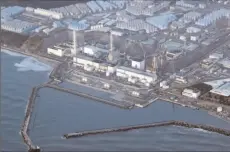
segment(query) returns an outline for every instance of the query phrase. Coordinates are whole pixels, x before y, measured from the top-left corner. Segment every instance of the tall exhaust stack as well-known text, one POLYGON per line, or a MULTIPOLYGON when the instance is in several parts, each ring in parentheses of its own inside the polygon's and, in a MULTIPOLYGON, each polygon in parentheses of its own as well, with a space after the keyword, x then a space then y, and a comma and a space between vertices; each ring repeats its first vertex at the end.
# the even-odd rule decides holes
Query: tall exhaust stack
POLYGON ((76 56, 77 52, 77 39, 76 32, 77 31, 73 30, 73 48, 71 54, 75 56, 76 56))
POLYGON ((113 35, 111 31, 110 36, 110 52, 114 51, 113 50, 113 35))
POLYGON ((109 56, 108 57, 109 61, 113 61, 113 35, 111 31, 110 33, 110 49, 109 56))

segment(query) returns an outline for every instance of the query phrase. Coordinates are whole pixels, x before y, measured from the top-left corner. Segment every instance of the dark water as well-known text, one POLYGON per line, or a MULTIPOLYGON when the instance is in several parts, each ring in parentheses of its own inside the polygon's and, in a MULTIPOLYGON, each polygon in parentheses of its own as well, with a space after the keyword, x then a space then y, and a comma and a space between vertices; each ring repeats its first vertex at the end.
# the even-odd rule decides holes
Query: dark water
MULTIPOLYGON (((48 89, 42 89, 39 93, 40 97, 36 101, 36 105, 32 120, 30 134, 33 142, 46 151, 79 151, 83 150, 88 151, 111 151, 118 150, 137 151, 170 150, 181 150, 226 151, 230 150, 230 138, 214 133, 207 132, 203 130, 195 129, 189 129, 181 127, 164 127, 138 130, 122 133, 114 133, 101 135, 91 136, 75 139, 64 140, 60 137, 66 133, 84 130, 106 128, 145 123, 168 120, 185 120, 189 122, 209 124, 230 129, 230 124, 208 115, 206 111, 198 111, 187 108, 176 106, 173 107, 170 103, 159 101, 144 109, 136 109, 128 111, 120 109, 82 98, 48 89)), ((1 85, 2 97, 1 112, 2 150, 17 151, 27 150, 19 134, 20 127, 23 120, 26 103, 32 87, 48 80, 49 71, 45 71, 48 67, 39 67, 40 64, 33 63, 25 57, 19 56, 14 56, 1 53, 2 78, 1 85), (16 68, 14 63, 19 63, 23 61, 20 65, 21 69, 16 68), (33 71, 27 69, 36 70, 33 71)), ((82 87, 77 87, 71 84, 62 84, 68 87, 79 89, 96 94, 95 90, 86 90, 82 87)), ((99 96, 106 96, 109 94, 100 93, 99 96)))

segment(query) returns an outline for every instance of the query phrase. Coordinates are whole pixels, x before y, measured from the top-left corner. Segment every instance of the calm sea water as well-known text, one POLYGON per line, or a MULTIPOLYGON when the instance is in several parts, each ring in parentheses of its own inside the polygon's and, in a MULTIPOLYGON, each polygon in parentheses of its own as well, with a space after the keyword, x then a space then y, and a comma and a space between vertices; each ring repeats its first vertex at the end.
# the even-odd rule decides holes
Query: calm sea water
MULTIPOLYGON (((79 97, 59 92, 49 89, 42 89, 39 93, 40 97, 36 99, 36 104, 30 128, 30 135, 35 145, 39 145, 44 151, 79 151, 83 150, 88 151, 115 151, 125 151, 123 150, 132 151, 175 150, 181 150, 226 151, 230 150, 230 138, 217 134, 198 129, 189 129, 181 127, 164 127, 138 130, 122 133, 112 133, 108 134, 91 136, 75 139, 64 140, 60 137, 66 133, 85 130, 106 128, 107 127, 114 127, 170 120, 184 120, 189 122, 209 124, 230 129, 230 124, 221 120, 208 115, 207 112, 194 110, 184 107, 174 106, 170 103, 159 101, 144 109, 124 110, 114 107, 79 97)), ((7 54, 1 52, 1 66, 2 70, 1 75, 1 125, 2 137, 1 144, 2 150, 13 151, 26 151, 26 147, 23 143, 21 136, 18 134, 24 117, 25 107, 33 86, 46 82, 51 68, 39 62, 35 59, 13 53, 7 54)), ((88 89, 71 84, 64 84, 64 86, 89 92, 102 96, 109 96, 105 93, 98 93, 93 90, 88 89)))

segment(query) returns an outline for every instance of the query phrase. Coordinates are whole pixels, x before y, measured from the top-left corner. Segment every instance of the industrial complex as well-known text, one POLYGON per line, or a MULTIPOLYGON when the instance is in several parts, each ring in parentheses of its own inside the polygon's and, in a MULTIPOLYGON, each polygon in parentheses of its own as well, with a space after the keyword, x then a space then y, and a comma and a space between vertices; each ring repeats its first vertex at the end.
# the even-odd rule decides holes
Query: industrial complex
MULTIPOLYGON (((176 2, 164 1, 160 2, 146 1, 103 1, 97 0, 60 7, 48 9, 16 6, 5 7, 1 7, 1 27, 2 31, 5 36, 1 40, 5 47, 14 47, 35 54, 67 62, 71 71, 66 79, 73 81, 80 82, 84 79, 84 85, 93 85, 96 89, 99 84, 103 86, 109 84, 108 91, 112 88, 129 96, 139 96, 144 88, 150 95, 152 90, 159 89, 163 91, 168 90, 170 93, 173 88, 178 88, 182 89, 179 94, 185 97, 198 98, 202 96, 204 98, 199 89, 186 88, 197 83, 202 83, 209 80, 215 80, 221 78, 228 78, 230 75, 230 58, 228 37, 230 33, 229 29, 230 25, 230 7, 228 1, 200 3, 181 0, 176 2), (6 40, 21 36, 23 37, 19 42, 14 45, 6 40), (90 84, 92 77, 98 77, 101 81, 96 84, 90 84), (120 86, 111 85, 116 81, 120 86), (82 74, 77 78, 76 73, 82 74)), ((226 84, 218 89, 213 87, 210 93, 213 94, 228 95, 224 88, 228 90, 228 85, 226 84)))
POLYGON ((167 1, 129 0, 110 0, 106 1, 98 0, 84 2, 61 7, 48 9, 16 6, 5 7, 1 7, 1 43, 3 47, 36 56, 47 58, 61 62, 65 68, 55 69, 56 71, 52 78, 56 81, 67 81, 77 85, 81 85, 110 93, 111 102, 131 108, 136 107, 145 107, 157 99, 161 99, 182 105, 209 110, 223 118, 230 118, 230 5, 230 0, 210 1, 191 1, 187 0, 167 1))

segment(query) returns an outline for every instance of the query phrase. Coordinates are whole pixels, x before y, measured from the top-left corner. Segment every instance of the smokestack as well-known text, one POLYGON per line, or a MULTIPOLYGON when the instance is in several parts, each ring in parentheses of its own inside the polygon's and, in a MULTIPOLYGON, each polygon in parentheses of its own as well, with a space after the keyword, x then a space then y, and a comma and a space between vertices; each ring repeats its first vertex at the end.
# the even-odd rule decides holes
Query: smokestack
POLYGON ((152 62, 152 71, 155 72, 156 72, 158 68, 157 62, 157 58, 158 57, 154 56, 152 62))
POLYGON ((114 60, 113 55, 113 36, 111 31, 110 33, 110 49, 109 56, 108 57, 109 61, 113 61, 114 60))
POLYGON ((162 69, 164 62, 164 56, 162 54, 160 57, 161 64, 160 62, 161 65, 160 65, 162 69))
POLYGON ((111 31, 110 33, 110 50, 111 54, 113 50, 113 36, 111 31))
POLYGON ((77 53, 77 41, 76 32, 77 31, 73 30, 73 48, 71 53, 73 53, 71 54, 75 56, 77 53))

